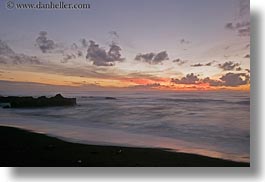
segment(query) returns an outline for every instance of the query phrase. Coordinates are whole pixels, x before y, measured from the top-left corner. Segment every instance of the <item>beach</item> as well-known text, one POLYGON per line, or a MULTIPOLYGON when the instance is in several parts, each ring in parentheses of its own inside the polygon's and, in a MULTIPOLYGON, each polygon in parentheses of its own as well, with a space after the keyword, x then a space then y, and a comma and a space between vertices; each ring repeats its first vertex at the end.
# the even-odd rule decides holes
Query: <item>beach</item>
MULTIPOLYGON (((195 92, 189 93, 159 92, 126 92, 122 93, 110 92, 90 92, 86 93, 75 93, 67 94, 63 93, 64 96, 70 98, 76 98, 77 104, 73 106, 41 107, 19 108, 0 108, 0 126, 6 126, 18 128, 37 133, 41 133, 64 141, 88 145, 111 146, 115 146, 137 148, 152 148, 165 149, 172 152, 177 152, 200 155, 215 158, 231 161, 250 163, 249 102, 249 97, 247 93, 229 92, 224 93, 218 92, 195 92)), ((32 94, 35 98, 39 97, 43 99, 45 97, 35 96, 32 94)), ((47 95, 47 98, 53 96, 47 95)))
POLYGON ((34 166, 45 166, 62 167, 66 166, 95 167, 105 166, 112 167, 118 167, 122 166, 127 167, 156 167, 154 166, 176 167, 250 167, 249 163, 231 161, 203 156, 199 155, 167 151, 160 148, 142 148, 132 147, 110 146, 90 145, 68 142, 52 137, 46 135, 11 127, 0 126, 0 131, 1 135, 0 140, 1 143, 0 148, 0 166, 20 167, 27 166, 27 167, 34 166))

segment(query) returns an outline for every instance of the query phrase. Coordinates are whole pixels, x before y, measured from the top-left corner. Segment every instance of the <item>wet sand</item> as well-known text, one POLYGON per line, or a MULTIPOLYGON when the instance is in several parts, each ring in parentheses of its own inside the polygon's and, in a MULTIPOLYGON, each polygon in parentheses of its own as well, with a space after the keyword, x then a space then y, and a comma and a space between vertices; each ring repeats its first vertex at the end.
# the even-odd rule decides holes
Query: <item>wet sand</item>
POLYGON ((42 134, 35 133, 28 131, 10 127, 6 127, 0 126, 0 166, 11 167, 19 167, 17 166, 26 167, 41 166, 50 167, 71 167, 75 166, 100 167, 156 167, 164 167, 225 167, 249 167, 250 163, 243 163, 208 157, 199 155, 176 152, 164 151, 166 150, 155 148, 140 148, 130 147, 108 146, 90 145, 67 142, 59 139, 42 134))

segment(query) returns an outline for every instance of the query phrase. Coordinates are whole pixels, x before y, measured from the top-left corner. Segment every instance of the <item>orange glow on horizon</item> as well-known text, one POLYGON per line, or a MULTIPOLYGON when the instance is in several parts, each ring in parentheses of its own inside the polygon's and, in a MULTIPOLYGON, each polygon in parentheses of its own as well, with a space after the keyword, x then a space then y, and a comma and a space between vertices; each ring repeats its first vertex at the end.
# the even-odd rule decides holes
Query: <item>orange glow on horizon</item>
POLYGON ((163 78, 155 80, 146 78, 133 78, 111 79, 103 79, 82 77, 51 74, 43 73, 30 72, 16 71, 12 71, 1 74, 1 80, 19 82, 30 82, 44 84, 60 86, 82 87, 83 86, 90 85, 97 86, 108 89, 108 88, 127 89, 133 88, 134 86, 151 85, 145 89, 159 90, 164 91, 174 90, 179 91, 211 91, 224 90, 245 91, 250 91, 250 84, 233 87, 224 87, 226 86, 218 87, 211 86, 207 83, 187 84, 173 84, 170 82, 170 78, 163 78), (152 84, 160 84, 160 86, 156 86, 152 87, 152 84))

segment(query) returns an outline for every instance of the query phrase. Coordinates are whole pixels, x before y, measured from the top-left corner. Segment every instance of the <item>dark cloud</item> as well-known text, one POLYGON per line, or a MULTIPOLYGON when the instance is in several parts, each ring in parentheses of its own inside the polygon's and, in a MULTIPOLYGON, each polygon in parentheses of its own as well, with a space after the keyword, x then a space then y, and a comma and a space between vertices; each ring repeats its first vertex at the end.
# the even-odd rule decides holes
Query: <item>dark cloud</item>
POLYGON ((250 23, 249 21, 246 21, 242 22, 234 23, 230 22, 225 25, 225 28, 229 30, 235 31, 237 32, 239 36, 250 36, 250 23))
POLYGON ((159 52, 158 55, 157 53, 153 60, 154 63, 159 63, 165 60, 166 60, 170 59, 168 57, 168 55, 166 51, 161 51, 163 52, 159 52))
POLYGON ((189 73, 191 74, 188 74, 184 77, 180 78, 182 79, 176 79, 172 78, 171 81, 172 83, 179 84, 195 84, 200 80, 197 75, 193 74, 195 73, 189 73))
POLYGON ((221 77, 220 80, 223 81, 222 85, 227 86, 235 87, 240 85, 244 85, 249 83, 250 79, 249 75, 244 73, 227 73, 227 74, 221 77))
POLYGON ((200 63, 197 63, 190 66, 192 67, 199 67, 206 66, 210 66, 216 61, 212 61, 204 64, 200 63))
POLYGON ((222 86, 222 82, 219 80, 215 80, 208 77, 205 78, 200 81, 203 83, 207 83, 211 86, 222 86))
POLYGON ((158 53, 156 53, 158 54, 154 53, 138 54, 135 58, 135 60, 144 62, 155 65, 155 64, 159 64, 163 62, 164 61, 169 59, 168 56, 167 52, 166 51, 162 51, 158 53))
POLYGON ((227 73, 219 78, 219 80, 213 80, 208 77, 202 81, 205 83, 209 83, 210 86, 227 86, 234 87, 242 85, 245 85, 249 83, 250 82, 250 78, 248 74, 244 73, 227 73))
POLYGON ((212 61, 207 63, 206 62, 205 66, 210 66, 217 61, 212 61))
POLYGON ((121 52, 120 54, 121 49, 119 46, 114 43, 111 44, 108 53, 104 48, 100 48, 99 45, 94 42, 95 41, 89 40, 90 44, 88 48, 86 58, 92 61, 93 65, 100 66, 111 66, 115 65, 115 62, 120 62, 124 61, 124 58, 121 57, 121 52))
POLYGON ((171 62, 176 63, 180 66, 188 62, 187 60, 183 60, 179 58, 174 60, 171 62))
POLYGON ((39 35, 36 40, 36 46, 43 52, 41 53, 46 53, 51 51, 55 49, 56 47, 56 45, 53 40, 48 39, 47 36, 47 32, 45 31, 41 31, 39 34, 39 35))
POLYGON ((41 64, 40 60, 35 56, 30 56, 23 54, 21 54, 17 53, 10 48, 7 44, 6 42, 0 40, 0 64, 41 64))
POLYGON ((180 40, 180 44, 190 44, 192 42, 188 40, 185 40, 184 38, 180 40))
POLYGON ((218 64, 218 67, 224 70, 225 71, 233 70, 241 64, 237 63, 234 63, 231 61, 227 62, 226 62, 222 64, 218 64))
POLYGON ((191 67, 199 67, 204 66, 204 64, 199 63, 191 65, 191 67))
POLYGON ((155 55, 155 53, 148 53, 144 54, 138 54, 135 58, 135 60, 140 61, 151 63, 155 55))
POLYGON ((207 83, 211 86, 219 87, 222 86, 227 86, 234 87, 248 84, 250 81, 250 77, 248 74, 244 73, 227 73, 219 78, 218 80, 215 80, 208 77, 202 79, 198 78, 198 76, 193 73, 190 73, 180 79, 171 79, 171 82, 175 84, 188 84, 186 85, 192 84, 196 84, 207 83))

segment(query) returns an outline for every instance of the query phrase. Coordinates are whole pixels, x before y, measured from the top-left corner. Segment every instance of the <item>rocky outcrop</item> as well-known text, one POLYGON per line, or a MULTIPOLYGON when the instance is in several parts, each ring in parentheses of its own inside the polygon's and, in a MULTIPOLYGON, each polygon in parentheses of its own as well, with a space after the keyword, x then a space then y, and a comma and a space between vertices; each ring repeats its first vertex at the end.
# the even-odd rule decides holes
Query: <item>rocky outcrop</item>
POLYGON ((12 108, 25 108, 44 107, 65 106, 72 106, 76 105, 76 98, 64 98, 61 94, 57 94, 56 96, 48 98, 44 96, 38 97, 39 98, 29 97, 22 97, 12 96, 4 97, 0 97, 0 106, 1 104, 4 108, 8 108, 8 106, 12 108))

